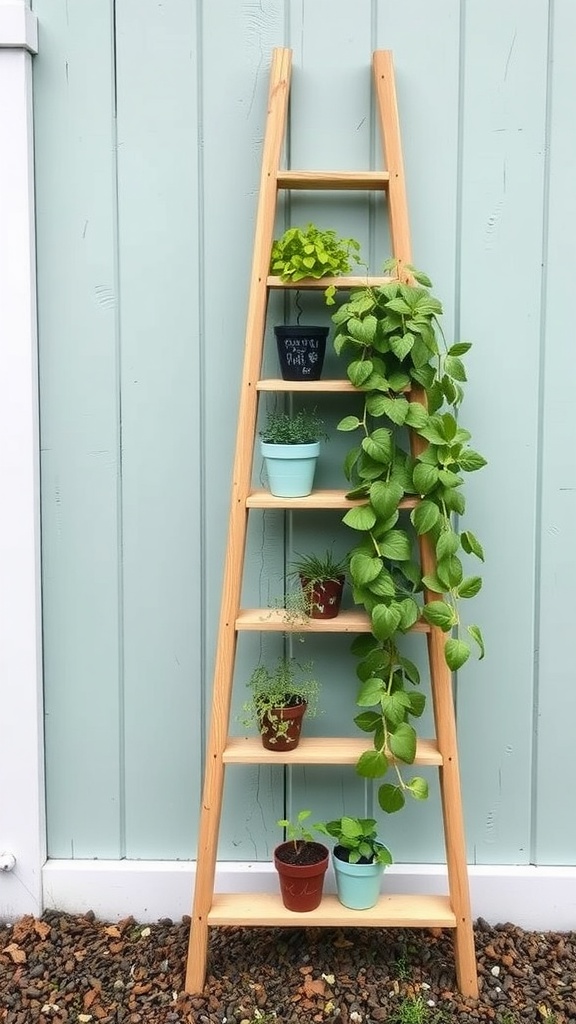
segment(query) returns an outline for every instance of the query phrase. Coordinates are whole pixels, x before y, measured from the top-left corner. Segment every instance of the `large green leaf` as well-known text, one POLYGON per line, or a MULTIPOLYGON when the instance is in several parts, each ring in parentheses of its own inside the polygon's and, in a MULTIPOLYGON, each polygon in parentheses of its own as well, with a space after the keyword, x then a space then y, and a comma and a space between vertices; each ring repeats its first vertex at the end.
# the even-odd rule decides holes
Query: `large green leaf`
POLYGON ((421 777, 414 777, 405 784, 407 789, 411 794, 414 799, 421 800, 427 799, 429 794, 429 789, 427 781, 421 777))
MULTIPOLYGON (((412 510, 410 517, 413 524, 418 534, 420 535, 427 533, 435 527, 440 517, 440 511, 437 505, 429 500, 424 500, 412 510)), ((432 467, 424 467, 428 469, 432 467)))
POLYGON ((389 784, 382 784, 378 790, 378 801, 382 810, 387 813, 393 813, 400 810, 404 807, 405 801, 404 795, 400 787, 389 784))
POLYGON ((413 763, 416 753, 416 733, 413 727, 407 723, 400 723, 394 731, 389 733, 389 744, 390 750, 395 757, 406 763, 413 763))
POLYGON ((397 508, 403 496, 403 488, 396 482, 391 480, 386 482, 382 481, 376 481, 371 484, 370 489, 370 501, 377 514, 381 518, 388 518, 397 508))
POLYGON ((455 554, 441 559, 437 562, 436 573, 440 581, 445 585, 446 589, 451 589, 459 586, 463 577, 463 569, 461 561, 455 554))
POLYGON ((360 388, 366 381, 373 371, 373 365, 372 361, 368 359, 362 360, 354 360, 348 364, 347 371, 348 376, 352 384, 356 387, 360 388))
POLYGON ((472 347, 471 343, 462 342, 460 343, 456 343, 451 346, 448 351, 448 355, 453 356, 460 356, 468 352, 472 347))
POLYGON ((405 419, 405 425, 418 429, 423 428, 428 419, 428 414, 424 406, 417 402, 410 402, 405 419))
POLYGON ((364 732, 373 732, 381 721, 381 716, 375 712, 371 711, 365 711, 356 716, 354 719, 355 724, 364 732))
POLYGON ((356 429, 361 426, 361 422, 357 416, 350 415, 343 418, 337 425, 337 429, 341 431, 351 431, 356 429))
POLYGON ((385 691, 385 686, 383 680, 376 676, 371 676, 360 685, 356 700, 357 705, 361 707, 371 707, 380 702, 382 695, 385 691))
POLYGON ((438 482, 438 467, 420 462, 414 466, 413 477, 414 487, 419 494, 425 494, 432 490, 438 482))
POLYGON ((465 382, 467 379, 466 372, 463 364, 459 357, 451 355, 445 357, 444 366, 445 371, 449 376, 458 381, 465 382))
POLYGON ((379 641, 384 641, 390 638, 396 631, 399 625, 401 618, 401 612, 395 605, 389 606, 382 604, 377 604, 373 609, 371 615, 372 631, 379 641))
POLYGON ((408 631, 418 621, 420 614, 420 608, 416 601, 411 598, 404 598, 399 605, 401 612, 401 617, 399 629, 404 632, 408 631))
POLYGON ((384 776, 386 774, 389 765, 388 760, 383 752, 375 750, 369 750, 362 753, 356 764, 356 772, 363 777, 372 779, 384 776))
POLYGON ((445 529, 438 537, 436 544, 436 553, 438 560, 455 554, 460 545, 460 539, 456 533, 449 529, 445 529))
POLYGON ((381 553, 384 557, 398 561, 405 561, 411 559, 411 543, 409 538, 405 532, 401 530, 390 530, 381 540, 379 544, 381 553))
POLYGON ((365 531, 371 530, 376 521, 376 515, 370 504, 355 506, 347 511, 343 518, 343 522, 350 527, 356 530, 365 531))
POLYGON ((392 693, 383 695, 381 701, 383 713, 389 728, 395 729, 405 720, 409 702, 408 695, 401 691, 397 691, 392 693))
POLYGON ((482 579, 477 576, 465 577, 458 587, 458 596, 462 598, 472 598, 479 592, 482 586, 482 579))
POLYGON ((470 649, 467 643, 457 638, 451 638, 446 641, 445 650, 445 657, 449 668, 453 671, 457 671, 468 659, 470 655, 470 649))
POLYGON ((414 334, 413 334, 408 331, 401 335, 395 335, 390 338, 390 348, 397 358, 402 361, 406 357, 413 347, 415 340, 414 334))
POLYGON ((462 470, 469 472, 478 470, 485 466, 487 463, 486 459, 479 453, 471 449, 464 449, 458 457, 458 462, 462 470))
POLYGON ((383 428, 378 428, 362 440, 362 447, 367 454, 376 462, 388 465, 392 456, 392 436, 390 430, 383 428))
POLYGON ((377 597, 394 597, 396 590, 393 578, 387 570, 382 570, 376 578, 368 584, 368 590, 377 597))
POLYGON ((408 695, 410 704, 409 707, 410 714, 416 717, 420 717, 424 710, 426 703, 426 695, 420 692, 413 692, 408 695))
POLYGON ((382 560, 376 556, 372 556, 362 553, 358 553, 353 555, 350 561, 350 572, 353 582, 358 586, 362 586, 368 584, 375 579, 381 573, 382 567, 382 560))
POLYGON ((397 425, 403 425, 409 408, 409 404, 406 399, 401 397, 394 398, 384 397, 383 408, 384 406, 384 413, 391 421, 397 425))
POLYGON ((471 531, 464 531, 461 535, 461 541, 464 551, 469 554, 473 554, 482 561, 484 561, 484 552, 481 544, 471 531))
POLYGON ((432 625, 437 626, 447 633, 455 624, 455 615, 453 610, 450 605, 443 601, 433 601, 425 604, 422 611, 423 618, 432 625))

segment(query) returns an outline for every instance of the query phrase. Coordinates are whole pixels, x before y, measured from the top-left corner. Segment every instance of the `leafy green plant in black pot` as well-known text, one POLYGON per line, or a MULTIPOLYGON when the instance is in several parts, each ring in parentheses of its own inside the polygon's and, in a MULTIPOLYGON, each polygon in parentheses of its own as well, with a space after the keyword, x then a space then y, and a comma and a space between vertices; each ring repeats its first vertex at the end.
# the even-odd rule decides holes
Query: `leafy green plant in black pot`
MULTIPOLYGON (((322 230, 310 222, 306 227, 291 227, 278 239, 274 240, 271 256, 270 273, 280 277, 282 281, 296 283, 306 278, 318 279, 329 276, 337 276, 351 273, 351 263, 359 261, 359 243, 351 238, 342 238, 333 230, 322 230)), ((314 325, 301 325, 300 320, 302 311, 297 290, 296 296, 297 320, 296 325, 279 325, 274 327, 282 376, 286 380, 318 380, 321 376, 329 327, 314 325)), ((324 292, 327 305, 334 304, 335 287, 331 285, 324 292)))
POLYGON ((373 736, 373 748, 361 755, 356 768, 364 777, 382 779, 392 770, 396 781, 379 784, 378 803, 387 813, 403 807, 406 793, 423 800, 428 794, 427 781, 417 776, 405 782, 397 762, 414 763, 418 743, 413 722, 424 710, 425 696, 416 690, 420 680, 418 668, 400 652, 398 640, 421 619, 449 635, 443 647, 447 667, 455 672, 467 661, 473 643, 483 657, 484 640, 478 625, 462 626, 460 603, 478 593, 482 582, 477 574, 465 574, 464 555, 484 560, 483 548, 473 533, 462 525, 466 508, 462 474, 482 468, 486 460, 469 446, 470 434, 455 416, 463 401, 466 373, 462 358, 471 346, 467 342, 447 346, 440 324, 441 302, 430 293, 430 280, 420 272, 391 260, 384 268, 392 276, 386 285, 356 289, 334 315, 336 351, 347 359, 347 376, 359 393, 360 411, 341 420, 339 430, 361 435, 345 456, 344 470, 351 487, 347 495, 359 502, 344 515, 344 522, 354 531, 355 542, 349 554, 349 572, 354 602, 364 607, 370 618, 372 634, 355 639, 352 650, 360 657, 357 726, 373 736), (413 538, 399 520, 409 507, 412 525, 421 542, 424 576, 413 558, 413 538), (413 445, 407 450, 403 428, 412 427, 413 445))

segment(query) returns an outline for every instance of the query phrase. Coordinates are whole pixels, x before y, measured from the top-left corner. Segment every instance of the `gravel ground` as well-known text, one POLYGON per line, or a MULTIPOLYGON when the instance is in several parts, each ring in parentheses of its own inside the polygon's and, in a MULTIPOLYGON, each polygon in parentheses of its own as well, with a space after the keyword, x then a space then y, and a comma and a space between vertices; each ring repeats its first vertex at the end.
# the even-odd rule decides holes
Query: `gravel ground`
POLYGON ((367 1024, 390 1021, 396 1024, 448 1024, 452 1022, 494 1022, 498 1024, 565 1024, 576 1021, 576 933, 529 933, 508 923, 494 927, 479 919, 475 927, 481 993, 478 1001, 463 999, 456 990, 451 934, 440 930, 304 929, 221 928, 211 930, 208 981, 201 997, 182 994, 189 919, 176 923, 166 919, 152 925, 140 925, 130 918, 113 925, 98 921, 92 914, 73 916, 50 911, 39 920, 27 915, 12 925, 0 925, 0 1024, 116 1024, 274 1024, 338 1021, 342 1024, 367 1024))

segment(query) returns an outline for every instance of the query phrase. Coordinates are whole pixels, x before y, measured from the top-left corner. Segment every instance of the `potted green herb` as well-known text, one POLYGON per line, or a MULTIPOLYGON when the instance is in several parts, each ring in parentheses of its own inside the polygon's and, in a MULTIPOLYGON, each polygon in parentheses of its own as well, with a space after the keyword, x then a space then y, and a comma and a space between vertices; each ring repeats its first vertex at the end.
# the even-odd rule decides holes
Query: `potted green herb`
POLYGON ((337 428, 359 435, 345 456, 344 471, 351 487, 347 495, 357 503, 344 514, 344 522, 355 534, 349 556, 349 576, 354 602, 364 608, 371 620, 371 635, 357 636, 351 650, 360 658, 357 726, 373 737, 373 747, 362 754, 355 767, 362 777, 380 780, 377 799, 384 812, 401 810, 407 794, 420 800, 428 796, 427 780, 416 775, 405 782, 398 764, 413 764, 418 747, 414 721, 424 713, 425 696, 416 690, 420 680, 418 669, 400 650, 398 639, 421 619, 449 635, 443 646, 446 664, 453 672, 463 667, 474 645, 483 658, 484 644, 480 627, 462 623, 460 607, 481 589, 482 579, 468 568, 469 557, 484 559, 481 543, 465 525, 464 474, 482 468, 486 460, 469 446, 471 434, 464 428, 460 411, 467 377, 462 357, 472 347, 466 342, 447 345, 440 322, 442 303, 430 292, 431 282, 420 271, 392 260, 383 269, 392 276, 385 285, 355 289, 334 315, 336 352, 346 358, 346 372, 361 401, 360 414, 345 416, 337 428), (434 571, 422 570, 413 560, 414 531, 437 564, 434 571), (412 531, 406 530, 400 520, 404 499, 410 499, 412 531), (406 448, 404 427, 412 428, 412 448, 406 448), (389 772, 394 773, 393 782, 384 781, 389 772))
POLYGON ((300 582, 304 603, 305 613, 312 618, 327 619, 337 617, 340 608, 347 566, 347 559, 336 560, 328 549, 323 556, 309 555, 299 555, 291 564, 291 576, 297 577, 300 582))
POLYGON ((287 909, 297 912, 308 912, 317 908, 321 902, 324 878, 329 862, 329 851, 325 845, 314 840, 312 833, 306 829, 304 823, 312 813, 308 810, 300 810, 295 823, 283 818, 276 823, 286 830, 287 840, 276 847, 274 851, 274 865, 279 875, 280 888, 283 902, 287 909))
POLYGON ((386 866, 392 864, 392 857, 388 848, 377 839, 375 819, 342 817, 326 823, 316 823, 314 829, 336 840, 336 844, 333 850, 333 865, 335 869, 338 897, 343 905, 352 909, 362 910, 372 908, 379 898, 381 876, 386 866))
POLYGON ((257 665, 246 685, 251 689, 251 697, 243 706, 242 724, 249 727, 257 723, 265 749, 277 751, 294 750, 299 743, 303 717, 306 712, 311 718, 318 713, 319 682, 311 675, 311 664, 301 666, 292 658, 280 657, 274 668, 270 669, 265 665, 257 665))
MULTIPOLYGON (((279 276, 283 282, 297 282, 306 278, 319 278, 350 273, 352 261, 358 262, 359 243, 352 238, 340 238, 334 230, 320 230, 316 225, 309 223, 305 228, 291 227, 273 243, 270 268, 271 274, 279 276)), ((329 327, 300 324, 301 310, 297 291, 296 302, 298 313, 296 325, 281 325, 274 327, 282 376, 286 380, 316 380, 320 379, 329 327)), ((331 286, 325 290, 326 304, 334 304, 335 287, 331 286)))
POLYGON ((301 409, 294 414, 274 411, 269 413, 265 427, 260 431, 261 441, 261 453, 265 460, 270 490, 273 495, 284 497, 295 497, 311 494, 317 460, 320 450, 320 439, 325 437, 322 421, 314 410, 301 409))

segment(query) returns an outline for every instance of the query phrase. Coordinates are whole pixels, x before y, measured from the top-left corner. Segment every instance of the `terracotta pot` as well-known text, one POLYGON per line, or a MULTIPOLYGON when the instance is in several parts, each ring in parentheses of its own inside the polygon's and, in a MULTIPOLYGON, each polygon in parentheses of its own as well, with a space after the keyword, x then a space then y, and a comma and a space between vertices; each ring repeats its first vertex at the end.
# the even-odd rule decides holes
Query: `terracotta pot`
POLYGON ((294 749, 299 745, 302 723, 302 719, 307 707, 307 702, 303 700, 293 706, 273 709, 261 719, 261 735, 263 746, 267 749, 274 751, 284 751, 294 749), (278 731, 278 720, 283 723, 287 723, 286 731, 283 726, 279 735, 278 731))
POLYGON ((334 580, 319 581, 312 584, 306 578, 301 576, 301 585, 304 593, 309 616, 315 619, 331 619, 339 614, 345 578, 343 575, 334 580))
POLYGON ((294 843, 290 841, 279 845, 274 852, 274 864, 279 876, 281 894, 284 905, 287 909, 298 912, 308 912, 317 908, 321 902, 324 878, 329 862, 329 851, 322 843, 308 842, 304 844, 310 857, 311 863, 287 863, 282 857, 293 855, 294 843))

